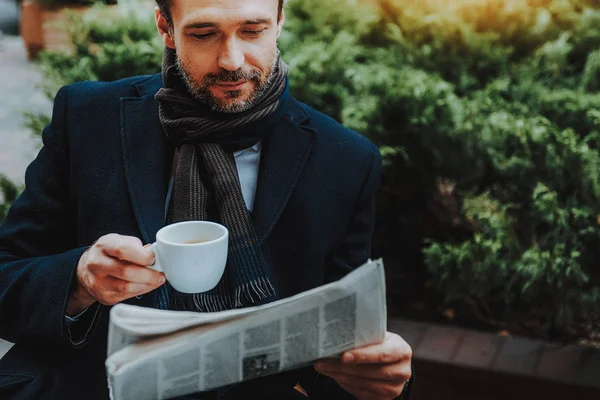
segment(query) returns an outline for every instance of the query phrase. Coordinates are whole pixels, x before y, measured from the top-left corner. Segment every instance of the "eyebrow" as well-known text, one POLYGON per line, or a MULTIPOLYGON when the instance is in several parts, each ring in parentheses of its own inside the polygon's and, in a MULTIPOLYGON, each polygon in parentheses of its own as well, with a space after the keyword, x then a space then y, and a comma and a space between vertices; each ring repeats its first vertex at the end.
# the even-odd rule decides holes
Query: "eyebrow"
POLYGON ((219 25, 218 24, 211 22, 193 22, 184 26, 184 29, 199 29, 212 27, 216 27, 219 25))
MULTIPOLYGON (((219 26, 219 24, 212 22, 193 22, 184 26, 184 29, 188 30, 189 29, 215 28, 219 26)), ((259 19, 246 20, 240 23, 238 26, 267 24, 271 24, 272 20, 270 19, 259 18, 259 19)))
POLYGON ((259 19, 247 20, 240 24, 241 25, 254 25, 267 24, 271 24, 272 20, 270 18, 268 19, 259 19))

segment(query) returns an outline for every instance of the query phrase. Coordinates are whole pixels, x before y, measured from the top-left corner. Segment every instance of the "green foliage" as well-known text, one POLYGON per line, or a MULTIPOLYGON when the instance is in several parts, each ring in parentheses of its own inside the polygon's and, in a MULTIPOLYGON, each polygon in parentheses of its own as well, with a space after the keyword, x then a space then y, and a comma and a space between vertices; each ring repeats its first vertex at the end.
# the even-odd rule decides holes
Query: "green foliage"
MULTIPOLYGON (((72 38, 72 52, 45 51, 40 54, 39 61, 40 70, 46 78, 40 83, 40 88, 51 100, 61 86, 78 81, 93 80, 110 81, 134 75, 151 74, 160 71, 161 63, 162 42, 156 31, 152 9, 145 3, 131 1, 121 3, 118 8, 106 8, 99 4, 83 15, 71 14, 68 23, 63 26, 72 38)), ((25 113, 26 124, 37 136, 41 131, 40 127, 45 126, 49 120, 48 116, 25 113)))
POLYGON ((0 224, 6 217, 9 209, 12 204, 16 199, 20 193, 21 189, 14 184, 9 178, 2 174, 0 174, 0 224))
MULTIPOLYGON (((290 66, 290 81, 295 96, 364 134, 380 146, 385 166, 379 204, 375 246, 376 255, 385 257, 389 270, 391 296, 408 289, 419 295, 427 290, 423 284, 396 279, 410 269, 429 282, 442 307, 452 306, 462 315, 501 325, 527 326, 533 319, 541 325, 539 334, 566 330, 579 321, 600 316, 600 274, 595 265, 599 258, 600 172, 600 8, 596 0, 374 0, 370 2, 302 0, 288 3, 286 27, 279 41, 284 58, 290 66)), ((46 93, 52 96, 59 85, 85 79, 111 80, 132 75, 159 72, 162 47, 152 21, 152 10, 141 11, 122 6, 117 15, 106 17, 101 7, 83 19, 75 17, 69 27, 74 43, 74 53, 45 53, 40 61, 47 78, 46 93)))
POLYGON ((587 58, 581 82, 582 90, 590 92, 596 92, 600 91, 600 50, 595 50, 597 51, 590 52, 587 58))
POLYGON ((41 136, 43 130, 46 126, 50 124, 51 120, 50 116, 44 113, 25 111, 22 113, 25 120, 24 124, 33 134, 37 136, 41 136))
POLYGON ((96 80, 109 81, 132 75, 160 72, 161 60, 158 55, 162 50, 162 42, 156 31, 152 11, 139 12, 140 5, 134 2, 121 5, 117 9, 98 6, 83 16, 72 14, 65 28, 73 39, 73 52, 48 51, 41 54, 40 63, 43 74, 49 77, 44 88, 46 95, 53 95, 61 85, 84 80, 96 80))
POLYGON ((105 4, 116 4, 118 0, 37 0, 41 4, 49 8, 55 8, 63 6, 82 5, 105 4))

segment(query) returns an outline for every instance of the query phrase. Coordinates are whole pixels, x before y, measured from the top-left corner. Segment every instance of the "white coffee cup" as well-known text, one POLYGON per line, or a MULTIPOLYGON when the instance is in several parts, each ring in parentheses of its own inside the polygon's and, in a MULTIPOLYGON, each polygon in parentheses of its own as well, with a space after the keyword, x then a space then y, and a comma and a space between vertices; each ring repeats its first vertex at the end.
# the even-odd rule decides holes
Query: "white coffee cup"
POLYGON ((168 225, 157 232, 156 242, 150 247, 155 256, 155 264, 148 268, 164 273, 171 286, 181 293, 199 293, 211 290, 218 284, 224 272, 227 260, 229 234, 227 228, 219 224, 206 221, 188 221, 168 225))

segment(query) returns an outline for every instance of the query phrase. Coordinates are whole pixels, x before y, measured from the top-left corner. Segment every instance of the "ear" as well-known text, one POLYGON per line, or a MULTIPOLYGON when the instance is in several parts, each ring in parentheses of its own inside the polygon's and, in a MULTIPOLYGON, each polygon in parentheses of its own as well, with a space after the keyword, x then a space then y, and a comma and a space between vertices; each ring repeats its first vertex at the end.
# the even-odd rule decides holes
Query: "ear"
POLYGON ((285 12, 286 11, 282 10, 281 17, 279 21, 278 20, 277 33, 277 38, 279 38, 282 31, 285 20, 285 12))
POLYGON ((172 35, 172 30, 169 25, 166 19, 160 10, 158 6, 155 9, 155 18, 157 29, 165 45, 170 48, 175 49, 175 42, 172 35))

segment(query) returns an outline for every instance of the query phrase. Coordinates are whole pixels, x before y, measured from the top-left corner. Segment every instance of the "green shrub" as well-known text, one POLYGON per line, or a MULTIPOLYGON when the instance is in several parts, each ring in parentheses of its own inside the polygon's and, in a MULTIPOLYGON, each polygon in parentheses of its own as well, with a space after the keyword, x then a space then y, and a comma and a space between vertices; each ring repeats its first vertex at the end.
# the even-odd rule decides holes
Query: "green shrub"
POLYGON ((0 174, 0 223, 5 219, 9 209, 12 204, 18 196, 21 190, 18 186, 7 177, 3 174, 0 174))
POLYGON ((37 0, 43 5, 49 8, 55 8, 63 6, 80 5, 107 4, 108 5, 117 4, 117 0, 37 0))
POLYGON ((586 91, 592 92, 596 92, 600 91, 600 50, 595 50, 597 51, 590 52, 587 58, 581 82, 582 89, 586 91))
MULTIPOLYGON (((71 36, 73 44, 73 51, 42 51, 39 57, 39 66, 42 73, 46 78, 40 83, 40 88, 48 98, 52 99, 61 86, 78 81, 93 80, 110 81, 134 75, 150 74, 160 72, 161 62, 162 42, 156 31, 152 9, 145 3, 139 4, 133 0, 122 4, 116 9, 108 9, 99 5, 83 15, 71 14, 68 23, 63 27, 71 36)), ((44 114, 25 113, 26 126, 33 128, 33 134, 41 134, 40 128, 50 119, 44 114)))

